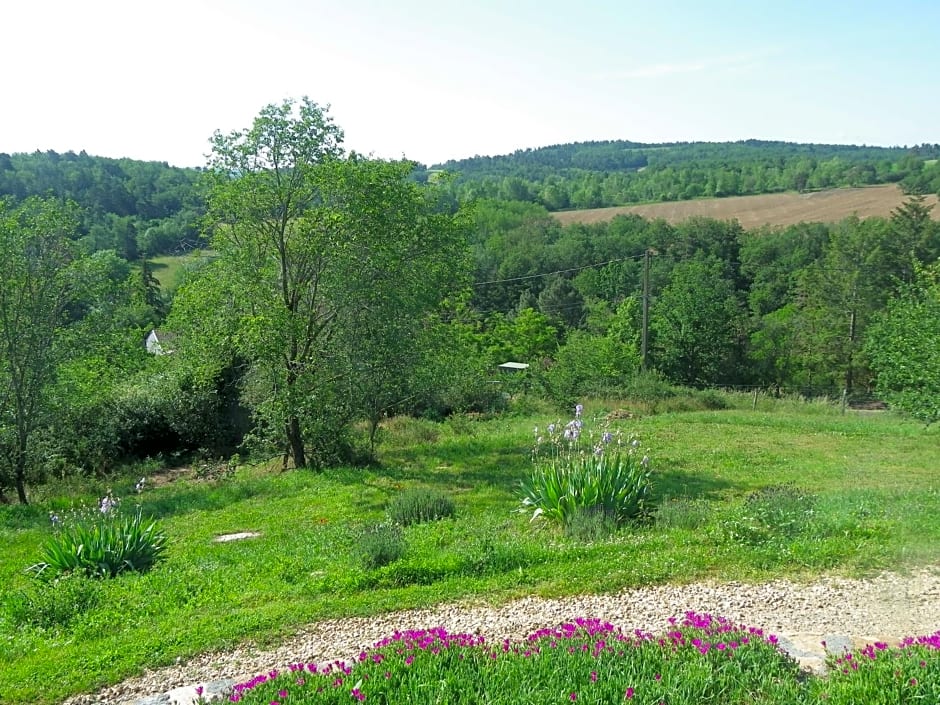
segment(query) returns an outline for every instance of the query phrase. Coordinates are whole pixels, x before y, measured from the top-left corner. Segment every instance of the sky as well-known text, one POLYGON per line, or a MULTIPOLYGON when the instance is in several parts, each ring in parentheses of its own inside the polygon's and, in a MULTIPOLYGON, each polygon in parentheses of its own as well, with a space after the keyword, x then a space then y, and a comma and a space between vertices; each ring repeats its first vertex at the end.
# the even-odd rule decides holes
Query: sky
POLYGON ((380 158, 409 158, 428 165, 478 155, 495 155, 559 143, 621 139, 643 142, 758 139, 889 146, 940 143, 940 40, 940 1, 921 1, 649 0, 305 0, 7 0, 0 32, 0 152, 65 151, 166 162, 178 166, 204 166, 212 134, 246 128, 265 105, 307 96, 325 108, 345 133, 345 148, 380 158))

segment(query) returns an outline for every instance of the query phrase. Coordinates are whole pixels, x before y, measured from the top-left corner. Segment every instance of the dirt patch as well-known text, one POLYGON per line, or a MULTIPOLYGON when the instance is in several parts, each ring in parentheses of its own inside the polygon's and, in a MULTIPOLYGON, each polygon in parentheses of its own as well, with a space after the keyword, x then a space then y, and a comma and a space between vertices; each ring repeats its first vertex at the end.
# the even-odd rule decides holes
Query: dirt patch
MULTIPOLYGON (((889 217, 892 210, 902 204, 907 198, 896 184, 869 187, 836 189, 802 194, 796 192, 708 199, 559 212, 552 215, 563 224, 607 222, 617 215, 638 214, 649 219, 660 218, 674 224, 695 216, 702 216, 722 220, 736 219, 746 230, 765 225, 786 226, 804 222, 836 222, 853 215, 863 218, 876 216, 889 217)), ((939 199, 933 195, 925 199, 926 205, 936 205, 939 199)), ((940 219, 940 209, 934 208, 932 215, 934 219, 940 219)))

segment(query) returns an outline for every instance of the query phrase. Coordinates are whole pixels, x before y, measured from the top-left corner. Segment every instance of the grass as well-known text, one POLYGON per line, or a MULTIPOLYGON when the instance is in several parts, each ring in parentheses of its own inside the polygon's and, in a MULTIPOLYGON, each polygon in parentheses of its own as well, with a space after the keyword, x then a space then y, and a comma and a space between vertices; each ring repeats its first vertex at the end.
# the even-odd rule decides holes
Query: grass
POLYGON ((154 275, 160 283, 160 287, 163 292, 169 294, 175 291, 181 282, 187 268, 203 259, 212 257, 212 251, 206 250, 196 250, 183 255, 162 255, 153 257, 148 260, 152 268, 154 275))
MULTIPOLYGON (((519 513, 518 485, 528 472, 533 429, 566 417, 538 407, 524 414, 438 423, 396 418, 384 428, 380 467, 286 472, 264 464, 242 466, 232 476, 213 480, 185 476, 167 485, 149 481, 142 495, 132 495, 139 473, 68 483, 68 495, 42 487, 33 506, 0 506, 0 703, 51 703, 202 652, 224 648, 247 639, 271 645, 301 624, 319 619, 371 614, 473 597, 498 603, 526 594, 553 596, 614 591, 637 586, 705 580, 765 580, 777 577, 807 578, 829 571, 852 575, 933 562, 940 556, 940 486, 936 473, 937 430, 885 414, 840 413, 828 405, 763 400, 752 410, 752 397, 729 397, 729 409, 651 415, 614 422, 643 442, 653 460, 655 518, 590 544, 519 513), (165 561, 152 570, 42 596, 24 569, 38 560, 41 543, 49 536, 48 511, 66 509, 76 496, 91 504, 109 488, 127 504, 139 501, 144 515, 156 517, 169 538, 165 561), (386 521, 389 501, 414 486, 446 491, 457 505, 453 517, 403 528, 404 553, 397 561, 371 570, 363 566, 357 540, 367 528, 386 521), (796 487, 786 533, 764 527, 753 494, 767 487, 796 487), (258 538, 226 543, 212 542, 217 535, 242 531, 259 532, 258 538), (812 512, 803 512, 802 495, 811 497, 812 512)), ((585 415, 601 415, 625 405, 619 399, 589 403, 585 415)))

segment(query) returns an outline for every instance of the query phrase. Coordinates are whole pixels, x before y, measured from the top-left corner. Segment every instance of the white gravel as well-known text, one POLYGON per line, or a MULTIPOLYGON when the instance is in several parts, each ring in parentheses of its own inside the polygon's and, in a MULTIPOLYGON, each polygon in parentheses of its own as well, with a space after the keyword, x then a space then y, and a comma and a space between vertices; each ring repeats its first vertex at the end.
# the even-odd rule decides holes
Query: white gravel
POLYGON ((371 617, 321 621, 304 627, 276 648, 261 649, 249 642, 230 652, 204 654, 178 665, 149 672, 91 695, 78 696, 66 702, 75 705, 130 703, 177 688, 227 679, 239 682, 291 663, 331 661, 338 658, 350 658, 396 630, 442 626, 452 632, 482 633, 490 641, 521 637, 538 628, 554 626, 577 617, 598 617, 626 630, 637 628, 657 632, 665 630, 668 618, 692 610, 721 616, 784 637, 807 667, 818 666, 823 655, 819 642, 862 644, 877 640, 893 643, 903 637, 932 634, 940 630, 940 565, 902 573, 886 573, 867 580, 824 578, 807 584, 781 580, 760 584, 729 583, 647 587, 608 595, 589 595, 560 599, 523 598, 497 607, 476 603, 460 603, 383 614, 371 617))

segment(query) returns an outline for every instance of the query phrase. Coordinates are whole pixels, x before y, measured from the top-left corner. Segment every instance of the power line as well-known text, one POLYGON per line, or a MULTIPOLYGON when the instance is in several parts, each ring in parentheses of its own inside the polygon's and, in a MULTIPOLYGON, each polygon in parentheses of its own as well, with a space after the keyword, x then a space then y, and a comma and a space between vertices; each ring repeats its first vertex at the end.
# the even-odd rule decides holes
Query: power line
POLYGON ((498 284, 514 282, 547 277, 558 274, 564 274, 581 271, 587 269, 604 266, 615 263, 642 259, 645 255, 637 255, 628 257, 614 259, 603 262, 595 263, 572 268, 557 270, 550 272, 535 274, 503 279, 491 280, 473 283, 471 286, 475 287, 492 284, 498 284))

